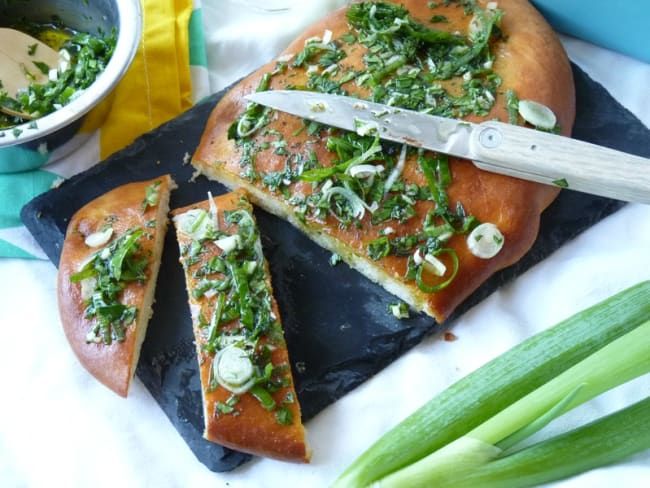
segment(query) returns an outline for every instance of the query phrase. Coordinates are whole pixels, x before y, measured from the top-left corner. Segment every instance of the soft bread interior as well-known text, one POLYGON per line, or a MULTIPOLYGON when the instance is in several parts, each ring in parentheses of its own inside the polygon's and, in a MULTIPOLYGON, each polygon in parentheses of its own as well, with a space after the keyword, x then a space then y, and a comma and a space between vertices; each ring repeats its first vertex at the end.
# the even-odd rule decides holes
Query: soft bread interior
POLYGON ((150 262, 150 275, 146 285, 142 305, 137 318, 135 326, 135 341, 134 350, 131 363, 131 373, 127 387, 127 395, 134 376, 139 359, 141 350, 146 334, 149 322, 153 314, 153 306, 155 299, 155 293, 162 256, 163 248, 168 225, 169 202, 171 190, 177 187, 175 183, 170 177, 167 187, 160 191, 159 196, 155 227, 156 231, 153 252, 150 262))

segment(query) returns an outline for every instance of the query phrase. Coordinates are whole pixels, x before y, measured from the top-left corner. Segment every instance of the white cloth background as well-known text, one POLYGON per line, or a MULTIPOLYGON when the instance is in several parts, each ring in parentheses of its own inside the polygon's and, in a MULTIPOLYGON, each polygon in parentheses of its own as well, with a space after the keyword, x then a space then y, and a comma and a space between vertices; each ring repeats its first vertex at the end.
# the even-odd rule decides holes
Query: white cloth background
MULTIPOLYGON (((213 474, 198 461, 138 379, 125 401, 94 381, 77 363, 62 333, 56 305, 56 269, 50 262, 6 259, 0 261, 0 368, 3 391, 0 403, 0 485, 7 487, 200 487, 325 487, 375 439, 440 390, 532 334, 628 286, 650 278, 650 206, 628 205, 558 250, 552 256, 502 288, 451 325, 459 340, 450 343, 433 336, 306 424, 314 455, 311 465, 297 465, 258 459, 231 473, 213 474)), ((220 89, 274 56, 300 29, 342 0, 300 2, 301 6, 284 13, 261 14, 225 0, 217 2, 202 1, 212 90, 220 89)), ((646 124, 650 127, 650 65, 567 37, 562 38, 571 58, 646 124)), ((572 488, 645 487, 650 477, 650 451, 616 466, 600 469, 553 485, 572 488)), ((616 409, 650 394, 650 378, 644 377, 580 408, 548 429, 549 434, 616 409)))

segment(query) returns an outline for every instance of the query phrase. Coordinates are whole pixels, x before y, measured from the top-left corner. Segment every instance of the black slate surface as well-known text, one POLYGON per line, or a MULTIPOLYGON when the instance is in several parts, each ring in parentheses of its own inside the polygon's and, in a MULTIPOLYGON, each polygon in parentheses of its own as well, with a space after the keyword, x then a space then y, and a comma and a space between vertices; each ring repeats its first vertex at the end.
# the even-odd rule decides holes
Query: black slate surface
MULTIPOLYGON (((282 316, 299 398, 304 415, 308 419, 379 371, 440 327, 429 317, 420 314, 398 322, 385 309, 395 298, 343 264, 331 268, 328 254, 288 224, 260 210, 256 210, 265 250, 282 316)), ((133 144, 107 160, 28 203, 22 210, 22 220, 52 261, 57 265, 67 224, 74 212, 84 204, 110 189, 127 182, 152 178, 170 172, 180 186, 172 195, 172 209, 204 199, 208 190, 216 194, 224 192, 225 188, 202 177, 192 181, 193 168, 184 162, 197 145, 208 115, 223 93, 218 93, 181 116, 136 140, 133 144)), ((200 387, 189 313, 174 231, 170 229, 167 236, 153 316, 136 372, 199 460, 213 471, 228 471, 247 461, 250 457, 204 440, 200 387)), ((517 264, 495 275, 464 303, 457 312, 457 316, 594 224, 622 206, 622 202, 564 190, 561 195, 543 215, 539 237, 530 252, 517 264)), ((581 70, 574 67, 577 96, 577 115, 573 137, 650 158, 650 131, 581 70)))

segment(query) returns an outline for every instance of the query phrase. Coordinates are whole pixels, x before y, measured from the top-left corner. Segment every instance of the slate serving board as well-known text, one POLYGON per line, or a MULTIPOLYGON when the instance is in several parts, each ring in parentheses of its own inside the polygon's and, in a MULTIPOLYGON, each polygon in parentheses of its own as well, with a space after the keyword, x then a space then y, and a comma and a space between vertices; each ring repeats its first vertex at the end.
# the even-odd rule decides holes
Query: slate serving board
MULTIPOLYGON (((329 266, 330 255, 284 221, 257 209, 257 216, 277 298, 282 316, 299 398, 306 420, 379 371, 430 334, 443 328, 426 315, 415 315, 405 320, 395 320, 386 308, 395 298, 345 265, 329 266)), ((22 220, 52 261, 57 265, 68 221, 76 210, 92 199, 121 184, 152 178, 167 172, 172 174, 179 186, 172 194, 172 209, 206 198, 207 190, 219 195, 227 189, 202 177, 192 180, 193 167, 185 162, 197 145, 207 118, 214 105, 223 96, 221 91, 179 117, 138 139, 130 146, 98 165, 31 201, 22 210, 22 220)), ((250 456, 208 442, 202 438, 203 425, 200 386, 189 312, 174 231, 171 227, 167 235, 153 315, 137 369, 137 374, 200 461, 213 471, 229 471, 249 460, 250 456)), ((543 215, 539 237, 532 249, 519 263, 495 275, 464 303, 455 316, 466 310, 598 221, 621 207, 622 202, 564 190, 561 195, 543 215)), ((581 70, 574 66, 577 100, 577 117, 573 134, 575 138, 597 143, 650 158, 650 131, 581 70)))

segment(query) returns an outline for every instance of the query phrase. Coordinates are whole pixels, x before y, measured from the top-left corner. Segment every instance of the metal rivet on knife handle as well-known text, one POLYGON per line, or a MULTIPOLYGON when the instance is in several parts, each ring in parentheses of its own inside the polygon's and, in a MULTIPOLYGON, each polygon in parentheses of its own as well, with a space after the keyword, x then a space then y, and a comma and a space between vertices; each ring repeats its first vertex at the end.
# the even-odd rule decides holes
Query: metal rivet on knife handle
POLYGON ((497 129, 492 127, 489 127, 482 130, 479 135, 479 140, 480 144, 487 148, 493 149, 499 146, 501 142, 502 138, 502 134, 497 129))

